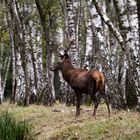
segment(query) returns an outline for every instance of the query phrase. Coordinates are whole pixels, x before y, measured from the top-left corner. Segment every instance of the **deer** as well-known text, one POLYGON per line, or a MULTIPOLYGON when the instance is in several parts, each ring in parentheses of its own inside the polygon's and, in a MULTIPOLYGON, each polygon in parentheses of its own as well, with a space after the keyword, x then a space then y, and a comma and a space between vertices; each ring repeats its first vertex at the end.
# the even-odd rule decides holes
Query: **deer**
POLYGON ((88 94, 93 102, 94 106, 93 114, 94 118, 96 115, 96 111, 98 107, 99 103, 96 96, 97 92, 99 92, 102 96, 104 99, 107 106, 108 112, 109 116, 110 115, 110 111, 109 102, 107 97, 105 93, 105 76, 101 72, 97 70, 93 70, 89 71, 85 69, 81 68, 74 68, 74 67, 71 62, 71 59, 68 53, 68 51, 70 47, 66 48, 68 49, 63 49, 63 52, 61 49, 61 53, 59 52, 60 61, 54 64, 50 68, 51 71, 58 71, 60 70, 64 79, 68 84, 73 89, 76 96, 76 117, 80 115, 80 104, 82 96, 82 94, 88 94))

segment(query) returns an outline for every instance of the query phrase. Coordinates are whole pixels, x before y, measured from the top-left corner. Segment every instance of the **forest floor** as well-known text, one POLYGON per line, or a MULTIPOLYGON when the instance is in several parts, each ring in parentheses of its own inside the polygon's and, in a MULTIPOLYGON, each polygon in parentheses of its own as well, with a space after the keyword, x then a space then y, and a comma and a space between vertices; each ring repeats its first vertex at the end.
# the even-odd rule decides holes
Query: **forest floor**
POLYGON ((73 106, 67 107, 63 104, 56 103, 55 105, 51 107, 47 107, 39 105, 31 105, 28 107, 23 107, 9 104, 8 102, 7 102, 0 106, 0 112, 7 110, 12 113, 13 113, 17 120, 21 120, 26 119, 24 120, 28 121, 31 126, 31 131, 34 136, 36 140, 139 140, 140 138, 140 114, 136 112, 132 112, 122 111, 113 110, 110 112, 112 112, 110 117, 108 117, 106 106, 104 104, 99 106, 97 113, 96 120, 92 115, 92 106, 82 106, 81 105, 82 109, 80 117, 75 118, 75 106, 73 106))

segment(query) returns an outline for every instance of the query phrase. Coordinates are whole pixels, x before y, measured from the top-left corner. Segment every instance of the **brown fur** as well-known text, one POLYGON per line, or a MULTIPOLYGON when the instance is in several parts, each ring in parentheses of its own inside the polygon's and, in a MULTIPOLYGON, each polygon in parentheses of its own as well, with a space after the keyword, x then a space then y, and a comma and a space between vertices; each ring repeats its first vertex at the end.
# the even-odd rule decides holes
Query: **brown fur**
POLYGON ((103 74, 104 73, 99 72, 101 71, 96 70, 92 70, 91 72, 93 77, 96 81, 96 89, 102 90, 104 88, 105 84, 105 78, 103 74))

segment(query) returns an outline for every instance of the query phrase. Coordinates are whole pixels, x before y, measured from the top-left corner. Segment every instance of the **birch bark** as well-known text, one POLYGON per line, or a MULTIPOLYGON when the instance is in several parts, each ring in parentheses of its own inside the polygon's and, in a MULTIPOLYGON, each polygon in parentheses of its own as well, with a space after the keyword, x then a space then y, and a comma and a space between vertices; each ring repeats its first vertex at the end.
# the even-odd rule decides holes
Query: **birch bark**
POLYGON ((16 8, 15 1, 13 1, 5 0, 5 4, 9 12, 9 16, 7 13, 7 21, 9 25, 9 29, 10 39, 11 44, 10 44, 12 52, 12 61, 13 77, 13 84, 12 91, 13 89, 12 96, 13 100, 21 101, 25 92, 25 79, 23 71, 20 53, 19 46, 21 46, 21 41, 20 34, 21 36, 20 28, 21 30, 19 20, 17 14, 16 8), (10 22, 8 19, 10 14, 10 22))
POLYGON ((93 56, 92 51, 93 53, 93 37, 92 30, 91 25, 92 27, 91 22, 91 20, 89 19, 86 24, 87 29, 86 38, 86 47, 85 58, 83 68, 84 66, 84 68, 89 70, 92 64, 92 60, 93 56))
POLYGON ((76 21, 73 19, 76 19, 75 10, 79 3, 75 0, 74 1, 70 0, 67 0, 67 12, 68 20, 67 18, 68 22, 67 20, 68 26, 67 24, 68 29, 68 33, 70 40, 73 40, 73 44, 72 42, 70 49, 70 54, 72 61, 72 62, 75 67, 79 67, 80 65, 79 66, 80 62, 78 52, 76 44, 77 44, 76 41, 77 41, 76 37, 77 39, 76 34, 76 21))
MULTIPOLYGON (((138 56, 138 47, 139 49, 138 44, 139 40, 138 33, 138 22, 137 11, 136 13, 137 9, 135 8, 136 4, 133 0, 132 2, 129 1, 129 5, 130 5, 131 2, 131 6, 132 4, 132 7, 128 6, 130 7, 130 9, 133 7, 133 10, 131 10, 130 11, 131 14, 126 14, 126 8, 125 8, 127 4, 126 1, 119 0, 118 2, 118 0, 114 0, 114 6, 115 4, 116 11, 118 15, 118 19, 121 31, 122 36, 125 41, 126 41, 126 45, 129 47, 129 51, 131 51, 132 49, 133 55, 135 57, 130 58, 133 60, 131 61, 137 61, 137 63, 139 63, 138 56), (132 14, 133 12, 135 14, 132 14), (133 6, 134 5, 134 7, 133 6)), ((126 79, 126 75, 127 67, 128 66, 124 65, 124 72, 123 76, 125 74, 124 78, 126 79)), ((137 73, 139 70, 138 66, 136 69, 137 73)), ((124 93, 124 97, 125 95, 127 93, 124 93)), ((122 80, 123 84, 124 83, 123 81, 125 80, 122 80)), ((134 64, 133 62, 133 66, 134 68, 134 64)), ((137 83, 138 82, 134 83, 137 84, 137 83)), ((124 85, 123 89, 125 87, 124 85)), ((126 91, 125 89, 124 91, 126 91)))
POLYGON ((4 50, 3 43, 0 47, 0 104, 2 104, 4 96, 3 98, 3 91, 2 84, 3 86, 2 79, 2 64, 3 52, 4 50))
MULTIPOLYGON (((130 43, 132 43, 131 40, 127 40, 132 37, 130 33, 129 37, 128 35, 125 41, 118 31, 114 26, 110 20, 108 18, 105 13, 104 14, 101 8, 99 3, 95 0, 93 0, 93 2, 95 5, 96 9, 102 18, 104 22, 108 25, 109 28, 112 32, 116 38, 119 42, 123 51, 126 55, 129 63, 128 63, 133 74, 133 79, 135 83, 136 93, 137 91, 138 105, 139 107, 137 108, 140 108, 140 93, 139 78, 137 77, 140 77, 139 66, 139 61, 136 61, 132 58, 136 58, 135 56, 135 52, 134 54, 135 50, 134 52, 132 47, 131 49, 131 45, 135 45, 130 43), (132 53, 129 52, 132 50, 132 53), (127 42, 128 46, 126 44, 127 42), (136 70, 135 68, 136 66, 136 70)), ((133 41, 134 41, 133 37, 132 40, 133 41)))
POLYGON ((139 34, 139 30, 138 15, 138 9, 137 4, 135 0, 127 0, 128 6, 127 4, 128 8, 128 18, 131 29, 132 35, 135 43, 134 46, 133 44, 134 48, 132 48, 134 52, 134 54, 138 60, 139 59, 140 59, 140 57, 138 58, 137 58, 138 56, 138 52, 140 52, 140 50, 139 45, 140 47, 139 42, 140 41, 139 38, 140 40, 139 34))
POLYGON ((46 82, 49 82, 48 86, 51 86, 49 87, 48 87, 50 92, 48 94, 50 95, 47 95, 51 98, 49 99, 53 101, 50 102, 54 102, 55 98, 54 88, 53 85, 52 80, 53 82, 53 76, 52 72, 50 72, 49 68, 52 62, 53 58, 52 54, 52 50, 51 46, 52 47, 51 45, 52 41, 50 37, 50 29, 49 25, 50 25, 51 18, 50 14, 51 12, 46 13, 43 9, 40 2, 38 1, 40 0, 35 0, 35 1, 38 11, 40 17, 41 23, 43 30, 45 40, 46 46, 46 80, 45 78, 46 82), (47 27, 46 20, 46 14, 48 14, 48 25, 47 27))

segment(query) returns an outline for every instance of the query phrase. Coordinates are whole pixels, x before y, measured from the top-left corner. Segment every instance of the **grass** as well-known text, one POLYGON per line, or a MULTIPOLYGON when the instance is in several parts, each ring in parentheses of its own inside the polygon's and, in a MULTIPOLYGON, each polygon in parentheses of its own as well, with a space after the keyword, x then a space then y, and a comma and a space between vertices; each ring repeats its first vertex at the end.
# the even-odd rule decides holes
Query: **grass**
POLYGON ((90 122, 90 121, 81 125, 75 125, 67 127, 62 130, 56 132, 50 139, 67 139, 71 140, 75 139, 82 140, 99 140, 104 139, 104 140, 108 139, 113 140, 129 140, 140 139, 140 133, 139 135, 140 129, 139 123, 136 119, 136 122, 132 122, 133 119, 123 118, 125 119, 115 118, 117 119, 112 119, 102 120, 99 122, 100 121, 90 122))
POLYGON ((30 140, 32 139, 30 135, 29 137, 29 128, 28 124, 24 121, 17 122, 15 119, 15 118, 12 114, 7 111, 3 112, 2 111, 0 118, 0 139, 3 140, 30 140))
POLYGON ((107 140, 105 139, 112 140, 139 140, 140 138, 140 114, 136 112, 130 112, 113 110, 110 118, 109 116, 108 118, 106 106, 103 105, 99 106, 96 119, 92 117, 92 107, 82 106, 83 110, 83 111, 80 116, 81 117, 75 118, 75 107, 71 106, 72 107, 66 107, 65 105, 56 103, 53 107, 46 107, 42 106, 32 105, 29 107, 21 107, 14 105, 9 105, 9 103, 4 103, 6 104, 1 105, 0 113, 6 110, 7 111, 12 113, 17 121, 20 121, 24 119, 31 126, 32 126, 31 132, 33 136, 36 140, 107 140))

